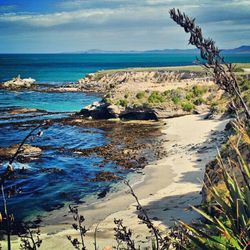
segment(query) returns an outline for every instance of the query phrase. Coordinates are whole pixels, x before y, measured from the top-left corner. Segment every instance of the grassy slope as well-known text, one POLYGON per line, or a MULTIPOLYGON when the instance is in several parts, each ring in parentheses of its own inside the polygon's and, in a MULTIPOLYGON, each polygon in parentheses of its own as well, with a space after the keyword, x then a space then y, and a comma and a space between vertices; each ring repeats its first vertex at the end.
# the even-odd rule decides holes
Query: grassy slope
MULTIPOLYGON (((202 66, 198 65, 191 65, 189 66, 179 66, 173 67, 175 66, 167 67, 156 67, 138 68, 128 68, 122 69, 106 70, 100 71, 95 73, 96 77, 97 78, 101 78, 103 75, 108 74, 114 74, 120 72, 126 72, 130 71, 137 72, 146 71, 144 72, 151 71, 164 70, 171 71, 190 72, 203 72, 204 70, 204 68, 202 66)), ((240 69, 249 68, 250 70, 250 63, 236 63, 236 68, 242 68, 240 69)), ((246 74, 250 72, 248 72, 237 72, 237 74, 246 74)))

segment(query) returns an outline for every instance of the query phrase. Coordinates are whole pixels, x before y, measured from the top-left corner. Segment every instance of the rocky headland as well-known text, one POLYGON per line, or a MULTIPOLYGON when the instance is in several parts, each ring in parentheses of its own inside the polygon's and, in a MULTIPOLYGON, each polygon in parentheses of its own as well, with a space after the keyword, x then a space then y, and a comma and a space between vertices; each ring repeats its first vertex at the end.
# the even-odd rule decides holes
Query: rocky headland
POLYGON ((212 103, 221 98, 223 91, 218 91, 211 78, 201 71, 199 67, 186 68, 185 70, 178 70, 174 68, 170 69, 137 69, 133 70, 101 71, 94 74, 88 74, 85 78, 81 79, 75 84, 81 91, 102 93, 103 98, 101 102, 96 102, 82 109, 78 114, 91 119, 108 119, 113 118, 127 120, 153 120, 176 117, 194 113, 202 114, 208 112, 212 103))

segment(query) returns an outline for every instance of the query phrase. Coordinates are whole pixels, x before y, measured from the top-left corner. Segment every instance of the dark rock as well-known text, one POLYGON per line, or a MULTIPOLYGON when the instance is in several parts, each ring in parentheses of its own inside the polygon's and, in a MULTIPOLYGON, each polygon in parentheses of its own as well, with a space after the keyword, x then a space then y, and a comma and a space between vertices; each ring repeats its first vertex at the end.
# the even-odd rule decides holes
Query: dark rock
POLYGON ((43 173, 50 173, 48 174, 52 173, 56 173, 63 174, 64 172, 64 170, 56 168, 42 168, 39 170, 43 173))
POLYGON ((98 198, 96 199, 100 199, 106 197, 107 193, 109 192, 109 188, 107 188, 98 194, 98 198))
POLYGON ((158 120, 157 114, 153 109, 145 108, 125 108, 115 105, 110 105, 103 102, 98 103, 98 102, 90 105, 81 110, 78 114, 87 118, 100 119, 105 119, 118 118, 126 120, 158 120))
POLYGON ((151 110, 140 110, 138 111, 134 110, 136 111, 127 111, 125 114, 125 112, 120 115, 119 118, 126 120, 158 120, 157 116, 155 112, 151 110))
POLYGON ((81 110, 78 114, 87 118, 100 119, 106 119, 115 118, 117 117, 113 114, 111 114, 107 107, 108 107, 108 105, 104 103, 94 103, 90 105, 81 110))

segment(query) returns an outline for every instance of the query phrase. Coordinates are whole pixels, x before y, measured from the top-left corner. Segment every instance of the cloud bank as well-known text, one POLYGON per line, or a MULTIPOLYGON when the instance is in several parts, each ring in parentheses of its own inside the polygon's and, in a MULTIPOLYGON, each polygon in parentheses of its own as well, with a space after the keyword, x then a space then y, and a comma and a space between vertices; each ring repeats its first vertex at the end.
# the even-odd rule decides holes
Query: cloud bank
POLYGON ((197 21, 204 30, 207 36, 214 38, 220 47, 226 48, 239 46, 243 44, 250 44, 250 8, 249 1, 241 0, 226 0, 222 1, 210 0, 195 0, 191 1, 177 0, 101 0, 64 0, 66 1, 57 0, 52 5, 50 0, 44 0, 43 5, 40 12, 29 10, 29 4, 26 9, 18 5, 19 0, 14 0, 14 5, 0 5, 0 29, 1 37, 0 52, 52 52, 85 50, 94 48, 112 50, 138 50, 172 48, 187 48, 187 37, 175 23, 169 18, 168 10, 173 7, 179 8, 184 11, 189 15, 195 17, 197 21))

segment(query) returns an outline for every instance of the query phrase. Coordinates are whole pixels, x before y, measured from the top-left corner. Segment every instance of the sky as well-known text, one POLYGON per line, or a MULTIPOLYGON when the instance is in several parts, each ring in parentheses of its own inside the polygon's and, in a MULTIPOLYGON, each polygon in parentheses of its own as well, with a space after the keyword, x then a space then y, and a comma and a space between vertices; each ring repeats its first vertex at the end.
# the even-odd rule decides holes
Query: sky
POLYGON ((196 22, 203 30, 205 36, 214 39, 219 48, 234 48, 243 45, 250 45, 250 0, 0 0, 0 53, 44 53, 84 51, 92 49, 110 50, 114 51, 125 50, 144 50, 174 48, 180 49, 191 48, 188 44, 188 35, 169 18, 169 8, 178 8, 190 16, 196 18, 196 22))

